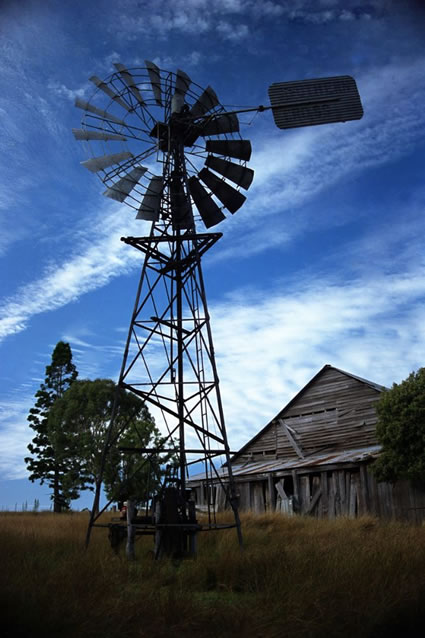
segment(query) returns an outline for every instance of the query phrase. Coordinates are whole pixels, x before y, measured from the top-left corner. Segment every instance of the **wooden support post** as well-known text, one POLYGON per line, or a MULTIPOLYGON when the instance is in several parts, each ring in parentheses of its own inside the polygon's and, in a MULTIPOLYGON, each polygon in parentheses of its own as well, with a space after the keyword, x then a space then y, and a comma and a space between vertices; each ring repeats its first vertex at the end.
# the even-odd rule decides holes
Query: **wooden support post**
MULTIPOLYGON (((156 560, 160 558, 162 553, 162 542, 161 544, 162 536, 162 532, 161 528, 156 527, 155 532, 155 558, 156 560)), ((161 504, 159 500, 155 505, 155 509, 154 518, 156 526, 160 522, 161 516, 161 504)))
POLYGON ((269 507, 270 511, 275 511, 276 507, 276 492, 274 487, 273 474, 268 474, 268 483, 269 503, 269 507))
POLYGON ((297 472, 298 471, 294 469, 291 473, 292 474, 293 482, 293 486, 294 492, 293 494, 294 512, 300 512, 301 510, 301 504, 300 491, 299 478, 297 472))
POLYGON ((337 472, 338 488, 339 495, 340 501, 340 515, 347 515, 348 511, 347 504, 348 499, 345 490, 345 473, 343 470, 337 472))
POLYGON ((217 512, 222 511, 225 509, 226 503, 226 492, 224 487, 220 484, 217 486, 216 505, 216 510, 217 512))
POLYGON ((321 505, 322 503, 321 514, 325 519, 328 515, 329 506, 328 501, 328 481, 327 472, 321 472, 321 488, 322 492, 321 505))
POLYGON ((344 472, 345 476, 345 514, 350 517, 350 501, 351 479, 351 473, 348 469, 344 472))
POLYGON ((274 486, 278 493, 280 498, 280 503, 277 505, 278 511, 282 512, 288 515, 294 515, 293 503, 293 499, 291 502, 291 498, 288 497, 284 489, 284 479, 280 479, 274 486))
POLYGON ((304 514, 309 511, 311 497, 310 488, 310 478, 308 475, 300 477, 300 486, 301 500, 300 498, 301 506, 301 513, 304 514))
POLYGON ((359 487, 358 497, 359 503, 359 515, 364 515, 368 514, 370 509, 369 504, 368 482, 367 477, 367 472, 365 464, 360 464, 359 487))
POLYGON ((253 485, 253 491, 252 489, 253 497, 253 501, 252 508, 255 513, 264 513, 265 508, 264 505, 263 487, 261 483, 257 481, 253 485))
POLYGON ((357 489, 356 474, 350 472, 350 478, 349 499, 348 516, 351 518, 355 518, 358 510, 357 503, 357 489))
POLYGON ((275 488, 278 492, 281 499, 282 499, 286 498, 286 494, 284 491, 283 483, 283 479, 281 479, 276 483, 275 488))
POLYGON ((126 513, 127 517, 127 543, 126 550, 127 560, 131 561, 135 560, 134 542, 135 534, 135 529, 133 523, 135 516, 135 506, 134 501, 128 499, 127 504, 127 509, 126 513))
MULTIPOLYGON (((189 556, 195 558, 197 553, 197 531, 193 531, 188 533, 188 550, 189 556)), ((188 500, 188 518, 190 523, 197 523, 196 517, 196 513, 195 502, 188 500)), ((221 489, 225 492, 224 488, 221 489)))
POLYGON ((312 498, 308 508, 305 510, 305 514, 312 514, 315 507, 319 500, 322 495, 322 491, 319 487, 314 494, 312 498))
POLYGON ((312 483, 312 499, 310 503, 309 514, 313 514, 314 513, 317 518, 319 516, 320 504, 321 499, 320 498, 321 494, 320 477, 318 476, 313 476, 312 483), (317 503, 318 506, 315 512, 313 511, 317 503), (320 495, 316 498, 316 497, 320 491, 320 495))
POLYGON ((377 484, 375 477, 370 468, 370 466, 366 466, 366 470, 368 486, 369 500, 369 509, 370 513, 374 516, 380 516, 380 512, 378 495, 377 484))
POLYGON ((247 486, 247 509, 250 510, 252 509, 251 494, 252 489, 251 488, 251 481, 248 481, 247 486))
POLYGON ((330 481, 331 485, 330 494, 330 518, 334 518, 340 515, 341 511, 340 506, 340 501, 338 489, 337 472, 333 471, 331 475, 331 479, 330 481))
POLYGON ((238 483, 239 497, 239 508, 241 511, 245 511, 249 509, 248 498, 248 483, 244 483, 240 482, 242 483, 238 483))

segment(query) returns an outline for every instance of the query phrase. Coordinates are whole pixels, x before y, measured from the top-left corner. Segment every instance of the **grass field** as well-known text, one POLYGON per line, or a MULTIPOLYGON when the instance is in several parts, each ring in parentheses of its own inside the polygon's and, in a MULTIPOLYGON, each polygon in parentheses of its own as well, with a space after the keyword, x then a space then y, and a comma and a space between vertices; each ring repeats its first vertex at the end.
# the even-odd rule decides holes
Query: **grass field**
POLYGON ((356 636, 376 638, 383 636, 418 636, 424 634, 425 620, 425 528, 393 523, 385 524, 369 519, 325 521, 278 515, 243 515, 244 551, 239 551, 234 530, 200 534, 198 559, 177 563, 153 561, 151 537, 136 542, 137 561, 128 564, 123 553, 116 556, 110 551, 106 530, 96 529, 88 552, 82 550, 88 514, 1 513, 0 517, 1 595, 1 632, 3 636, 114 637, 219 637, 238 636, 259 638, 356 636))

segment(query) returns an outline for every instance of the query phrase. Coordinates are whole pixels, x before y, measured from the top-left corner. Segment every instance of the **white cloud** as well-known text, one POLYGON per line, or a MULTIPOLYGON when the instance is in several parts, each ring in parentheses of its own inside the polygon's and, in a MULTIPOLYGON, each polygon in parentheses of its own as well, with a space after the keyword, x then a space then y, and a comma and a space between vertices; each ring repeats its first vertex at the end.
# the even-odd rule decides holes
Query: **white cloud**
POLYGON ((256 20, 260 17, 271 20, 305 22, 315 24, 326 24, 330 22, 360 19, 364 17, 379 19, 384 13, 380 0, 372 0, 364 7, 356 0, 347 0, 343 3, 337 2, 314 3, 309 0, 283 0, 277 3, 270 0, 215 0, 214 4, 206 0, 175 0, 171 3, 167 0, 146 0, 142 4, 133 0, 121 0, 112 14, 113 31, 119 30, 124 38, 133 39, 139 34, 164 37, 172 32, 186 34, 200 34, 214 31, 225 40, 239 40, 248 34, 247 20, 256 20))
MULTIPOLYGON (((425 100, 425 85, 422 74, 423 64, 421 59, 416 64, 392 69, 384 69, 364 78, 359 82, 366 113, 363 121, 330 127, 318 127, 285 134, 279 131, 255 151, 253 158, 256 176, 243 212, 226 221, 226 235, 231 238, 231 246, 224 243, 222 252, 216 258, 247 255, 267 249, 273 244, 291 241, 307 222, 301 217, 287 215, 287 211, 299 206, 333 184, 367 168, 388 162, 407 152, 425 136, 423 104, 425 100), (276 223, 272 236, 264 220, 268 216, 285 213, 284 223, 276 223), (392 104, 391 96, 397 94, 397 102, 392 104), (415 85, 415 91, 408 90, 415 85)), ((41 279, 28 284, 0 306, 0 339, 24 329, 33 315, 52 310, 73 301, 83 294, 104 285, 113 278, 128 271, 137 259, 135 252, 124 249, 118 237, 128 231, 128 218, 119 206, 104 209, 93 230, 93 242, 86 239, 88 232, 81 234, 80 250, 64 263, 50 266, 41 279)))
POLYGON ((32 316, 45 312, 54 310, 77 299, 81 295, 105 285, 113 278, 128 272, 136 263, 140 263, 138 252, 127 247, 119 240, 122 235, 131 233, 132 226, 139 234, 145 223, 136 222, 129 226, 128 220, 122 213, 122 206, 111 205, 103 210, 91 228, 92 234, 86 229, 80 232, 79 242, 80 250, 63 263, 50 265, 41 278, 24 286, 12 297, 3 301, 0 307, 0 341, 11 334, 24 330, 32 316))
POLYGON ((226 22, 220 21, 217 25, 216 29, 219 34, 226 40, 237 42, 246 38, 249 36, 249 30, 247 24, 231 24, 226 22))
MULTIPOLYGON (((205 55, 199 51, 193 50, 183 55, 179 55, 178 59, 173 57, 174 56, 167 55, 159 57, 159 56, 154 57, 152 61, 156 64, 159 68, 167 70, 172 69, 176 69, 182 67, 196 67, 205 59, 205 55)), ((142 63, 141 59, 139 63, 142 63)))
POLYGON ((350 11, 346 10, 342 10, 340 16, 340 20, 343 21, 351 21, 355 19, 355 18, 354 14, 350 11))
POLYGON ((25 456, 29 454, 27 447, 32 438, 33 432, 29 427, 27 420, 28 413, 34 402, 34 398, 28 395, 28 391, 24 388, 19 388, 19 393, 16 392, 16 397, 10 397, 2 400, 2 405, 0 409, 0 477, 8 479, 18 479, 28 477, 24 461, 25 456))
POLYGON ((69 89, 65 84, 53 81, 48 83, 48 89, 58 96, 63 97, 73 102, 74 102, 77 97, 82 98, 86 96, 88 85, 85 84, 84 86, 76 89, 69 89))
POLYGON ((121 62, 122 60, 122 56, 118 53, 115 50, 105 57, 105 58, 103 62, 103 66, 107 72, 110 72, 111 70, 112 65, 117 62, 121 62))
POLYGON ((254 16, 257 12, 258 15, 267 16, 274 18, 278 17, 284 14, 285 9, 281 3, 277 3, 266 0, 261 1, 263 2, 258 2, 254 3, 253 8, 254 16))
MULTIPOLYGON (((389 7, 388 3, 384 3, 380 0, 372 0, 366 4, 361 3, 357 0, 346 0, 342 2, 339 0, 327 0, 320 2, 312 2, 309 0, 297 0, 294 2, 283 2, 285 15, 292 21, 316 24, 326 24, 337 21, 348 21, 366 19, 381 19, 386 13, 389 7)), ((393 8, 398 8, 395 4, 393 8)))
MULTIPOLYGON (((101 335, 92 334, 90 331, 79 328, 75 331, 65 331, 62 335, 62 340, 70 344, 73 355, 73 359, 78 371, 80 379, 105 377, 117 380, 122 359, 127 335, 123 335, 113 343, 105 342, 101 335), (82 334, 86 338, 80 338, 82 334)), ((125 332, 128 333, 128 326, 125 332)))
MULTIPOLYGON (((277 131, 267 134, 263 131, 262 139, 254 138, 252 159, 249 164, 255 171, 254 180, 242 210, 226 220, 226 234, 221 253, 214 258, 245 257, 292 240, 307 227, 311 229, 324 223, 321 215, 306 219, 300 210, 301 206, 339 182, 352 180, 363 172, 392 162, 412 151, 417 145, 425 142, 425 83, 423 74, 424 58, 414 63, 372 70, 367 76, 357 78, 365 113, 363 120, 288 131, 277 131), (272 221, 273 233, 269 232, 272 221)), ((325 219, 330 226, 337 221, 328 214, 325 219)))
POLYGON ((425 267, 409 273, 343 283, 315 280, 301 282, 282 291, 282 286, 264 293, 257 290, 235 292, 225 301, 211 308, 212 321, 218 368, 231 447, 239 447, 264 426, 326 362, 384 385, 389 385, 406 377, 410 371, 422 365, 425 358, 425 311, 422 304, 425 293, 425 267))
MULTIPOLYGON (((210 304, 210 309, 216 356, 231 449, 240 447, 273 417, 324 364, 328 363, 387 386, 404 378, 414 369, 420 367, 425 359, 425 313, 423 302, 425 295, 425 266, 421 265, 402 274, 360 278, 349 282, 311 278, 290 285, 284 282, 268 291, 252 289, 236 290, 222 302, 210 304)), ((23 460, 32 433, 26 425, 26 417, 34 399, 20 396, 19 400, 6 401, 0 414, 1 431, 0 438, 0 468, 8 478, 19 478, 25 476, 23 460)), ((85 359, 91 349, 97 359, 102 349, 90 341, 67 334, 66 338, 73 344, 80 343, 85 359)), ((118 355, 122 345, 111 345, 114 355, 118 355)), ((108 376, 104 369, 96 369, 96 376, 108 376)), ((102 364, 108 366, 108 358, 101 355, 102 364)))

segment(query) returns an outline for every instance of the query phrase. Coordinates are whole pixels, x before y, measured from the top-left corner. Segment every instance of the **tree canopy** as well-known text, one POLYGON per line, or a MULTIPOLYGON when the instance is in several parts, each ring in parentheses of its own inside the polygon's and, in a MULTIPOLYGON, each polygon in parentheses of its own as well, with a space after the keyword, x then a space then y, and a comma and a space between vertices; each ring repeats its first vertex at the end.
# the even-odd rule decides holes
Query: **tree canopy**
POLYGON ((108 379, 97 379, 93 381, 88 380, 76 381, 54 406, 53 413, 55 421, 61 423, 62 431, 70 436, 70 447, 73 451, 72 467, 78 467, 80 489, 93 489, 99 478, 107 434, 111 419, 115 396, 118 392, 117 407, 113 423, 112 435, 113 445, 109 447, 103 474, 103 480, 107 496, 111 500, 124 500, 130 497, 139 502, 144 500, 146 489, 158 482, 161 471, 161 462, 157 457, 153 463, 146 463, 137 471, 142 459, 140 455, 133 455, 122 453, 118 446, 135 447, 157 447, 162 439, 160 434, 148 409, 137 396, 117 387, 113 381, 108 379))
POLYGON ((74 383, 78 374, 75 366, 72 361, 72 352, 69 344, 59 340, 53 351, 50 365, 46 366, 45 379, 35 396, 36 400, 34 407, 30 409, 28 419, 30 426, 36 433, 28 448, 32 455, 25 458, 31 481, 40 480, 41 484, 47 483, 52 492, 52 498, 55 512, 60 512, 64 509, 68 509, 70 501, 78 496, 76 484, 76 478, 69 463, 69 452, 67 438, 63 436, 60 425, 52 415, 52 410, 55 404, 74 383))
POLYGON ((412 372, 407 379, 398 384, 394 383, 391 389, 384 392, 377 406, 378 420, 376 429, 378 440, 382 445, 383 451, 373 467, 378 480, 393 482, 399 479, 405 479, 425 483, 425 368, 420 368, 416 373, 412 372))

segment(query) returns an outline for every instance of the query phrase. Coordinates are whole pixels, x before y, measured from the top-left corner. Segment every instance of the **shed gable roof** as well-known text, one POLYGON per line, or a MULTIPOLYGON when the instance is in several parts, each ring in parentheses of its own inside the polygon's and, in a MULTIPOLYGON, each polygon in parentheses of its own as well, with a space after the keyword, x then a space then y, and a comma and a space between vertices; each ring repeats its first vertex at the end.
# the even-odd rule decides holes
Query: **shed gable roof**
POLYGON ((326 364, 267 425, 233 456, 232 462, 240 462, 242 458, 260 454, 277 454, 279 458, 292 459, 302 459, 326 449, 335 450, 352 449, 376 444, 375 427, 376 421, 374 404, 385 387, 326 364))

